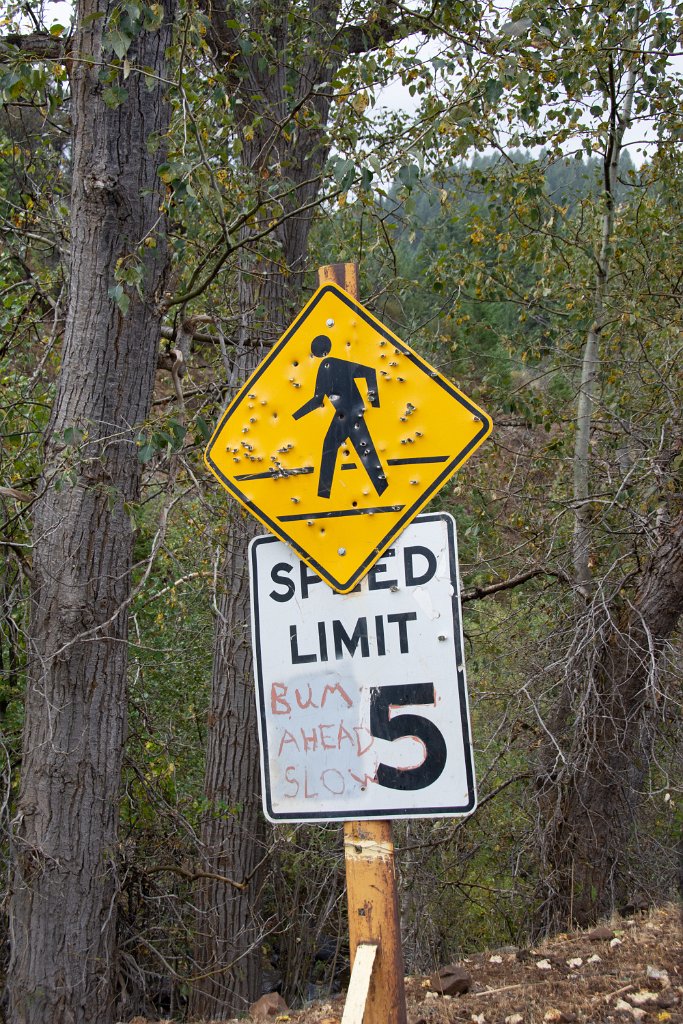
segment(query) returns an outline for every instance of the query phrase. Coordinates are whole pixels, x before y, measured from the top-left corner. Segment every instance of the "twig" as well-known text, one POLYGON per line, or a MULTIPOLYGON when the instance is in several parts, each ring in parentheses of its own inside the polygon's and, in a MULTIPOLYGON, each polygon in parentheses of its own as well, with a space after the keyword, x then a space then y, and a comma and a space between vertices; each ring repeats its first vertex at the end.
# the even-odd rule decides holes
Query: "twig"
POLYGON ((609 1000, 630 990, 635 987, 633 983, 624 986, 612 992, 605 994, 604 997, 605 1002, 609 1002, 609 1000))
POLYGON ((140 607, 144 608, 153 601, 157 600, 166 593, 176 588, 182 584, 192 579, 199 577, 209 577, 213 574, 202 571, 195 571, 177 579, 158 592, 150 596, 148 599, 141 603, 140 607))
MULTIPOLYGON (((518 984, 509 985, 495 989, 490 989, 480 992, 470 993, 468 994, 475 997, 484 996, 488 996, 520 988, 525 987, 525 983, 516 983, 518 984)), ((539 984, 544 984, 548 982, 542 982, 539 984)))
POLYGON ((564 572, 542 568, 536 568, 522 573, 507 580, 481 587, 474 587, 462 593, 461 603, 479 599, 513 588, 541 575, 549 576, 560 580, 566 583, 570 582, 569 578, 564 572))
POLYGON ((247 882, 238 882, 226 876, 214 873, 202 871, 191 871, 174 864, 162 864, 145 869, 145 874, 149 875, 166 872, 171 872, 179 875, 191 881, 196 881, 200 879, 210 879, 226 883, 242 891, 247 888, 247 882))
POLYGON ((558 979, 554 978, 550 978, 534 983, 518 983, 494 989, 490 989, 480 992, 471 992, 467 994, 474 997, 484 996, 488 996, 520 988, 535 988, 552 983, 556 983, 558 979))

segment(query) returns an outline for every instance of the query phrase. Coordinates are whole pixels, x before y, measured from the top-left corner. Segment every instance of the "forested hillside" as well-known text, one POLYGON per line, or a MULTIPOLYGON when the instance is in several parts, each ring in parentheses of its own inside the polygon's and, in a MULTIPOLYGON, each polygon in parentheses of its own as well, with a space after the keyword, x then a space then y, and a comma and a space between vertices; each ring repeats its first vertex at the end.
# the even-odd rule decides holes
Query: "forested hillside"
POLYGON ((683 205, 681 4, 528 2, 506 9, 481 3, 225 2, 79 0, 61 22, 35 5, 3 3, 0 33, 0 431, 0 708, 2 900, 0 962, 4 1010, 11 1024, 103 1024, 140 1015, 189 1020, 232 1018, 276 986, 292 1007, 346 985, 349 966, 341 828, 333 825, 269 825, 262 814, 249 626, 247 542, 262 529, 208 476, 201 454, 222 410, 316 287, 318 265, 358 262, 361 301, 493 417, 494 434, 429 506, 452 513, 458 526, 464 631, 479 804, 472 816, 395 823, 405 973, 423 973, 482 948, 522 945, 675 898, 682 852, 683 373, 683 205), (405 99, 383 108, 379 88, 392 83, 405 99))

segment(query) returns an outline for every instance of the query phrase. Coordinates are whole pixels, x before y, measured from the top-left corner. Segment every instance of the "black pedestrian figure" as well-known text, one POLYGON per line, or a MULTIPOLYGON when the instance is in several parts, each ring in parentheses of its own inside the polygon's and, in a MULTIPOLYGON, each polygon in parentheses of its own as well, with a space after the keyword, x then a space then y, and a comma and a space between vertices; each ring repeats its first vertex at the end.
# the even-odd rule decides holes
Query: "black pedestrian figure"
POLYGON ((373 407, 380 407, 376 371, 371 367, 328 356, 331 349, 331 340, 325 335, 319 335, 312 342, 311 351, 314 356, 323 360, 317 374, 314 395, 292 415, 297 420, 323 405, 326 396, 334 407, 335 412, 324 439, 319 477, 318 496, 326 498, 330 497, 338 450, 348 440, 352 444, 369 476, 378 495, 382 494, 388 483, 364 418, 365 406, 356 379, 363 378, 367 382, 369 400, 373 407))

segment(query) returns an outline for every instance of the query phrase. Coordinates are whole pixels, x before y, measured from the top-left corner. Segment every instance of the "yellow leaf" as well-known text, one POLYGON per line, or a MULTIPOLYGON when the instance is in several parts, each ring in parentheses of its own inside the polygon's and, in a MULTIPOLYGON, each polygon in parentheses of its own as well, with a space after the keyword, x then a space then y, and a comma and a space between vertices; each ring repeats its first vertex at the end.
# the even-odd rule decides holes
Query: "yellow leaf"
POLYGON ((362 115, 366 109, 369 103, 368 95, 364 92, 360 92, 354 97, 351 104, 354 110, 357 114, 362 115))

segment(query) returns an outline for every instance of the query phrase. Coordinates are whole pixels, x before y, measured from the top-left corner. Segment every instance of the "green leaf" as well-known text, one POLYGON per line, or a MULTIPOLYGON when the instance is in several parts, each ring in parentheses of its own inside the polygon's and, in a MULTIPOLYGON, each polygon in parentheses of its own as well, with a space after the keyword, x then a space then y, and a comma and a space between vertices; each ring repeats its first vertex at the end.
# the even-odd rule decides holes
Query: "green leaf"
POLYGON ((152 443, 148 442, 140 448, 138 452, 138 461, 142 464, 144 464, 151 460, 155 453, 155 447, 152 443))
POLYGON ((169 424, 173 433, 175 441, 174 442, 174 446, 176 449, 180 448, 187 432, 187 427, 175 420, 171 420, 169 424))
POLYGON ((67 445, 77 444, 83 439, 83 432, 76 426, 70 426, 65 429, 63 434, 64 440, 67 445))
POLYGON ((351 187, 355 176, 355 162, 341 158, 338 158, 334 166, 334 178, 343 190, 351 187))
POLYGON ((153 443, 158 450, 163 450, 167 445, 174 446, 174 437, 165 430, 159 430, 154 433, 152 440, 153 443))
POLYGON ((403 165, 399 170, 398 176, 401 183, 410 189, 414 187, 419 179, 419 175, 420 173, 418 165, 413 163, 414 164, 403 165))
POLYGON ((3 76, 2 82, 3 94, 6 99, 11 100, 18 99, 24 91, 26 83, 21 76, 15 72, 11 72, 10 74, 3 76))
POLYGON ((106 33, 103 39, 103 45, 111 47, 119 59, 123 58, 127 52, 132 42, 132 38, 118 28, 113 28, 106 33))
POLYGON ((155 31, 163 24, 164 13, 162 5, 158 3, 154 3, 148 7, 145 7, 144 12, 143 26, 146 31, 155 31))
POLYGON ((122 284, 118 284, 108 289, 108 295, 117 305, 123 317, 127 314, 130 304, 130 298, 125 292, 122 284))
POLYGON ((162 181, 167 184, 171 183, 174 179, 175 175, 169 163, 165 162, 158 166, 157 173, 162 181))
POLYGON ((485 82, 484 89, 485 97, 488 103, 493 105, 499 100, 504 90, 504 87, 502 83, 496 79, 489 79, 485 82))
POLYGON ((102 95, 103 102, 111 109, 115 109, 124 103, 128 97, 128 90, 119 86, 114 85, 103 90, 102 95))
POLYGON ((198 430, 200 434, 204 440, 208 440, 211 434, 210 428, 203 417, 197 415, 195 422, 198 430))
POLYGON ((62 35, 65 30, 65 26, 56 23, 51 26, 49 30, 49 34, 54 37, 58 37, 62 35))

